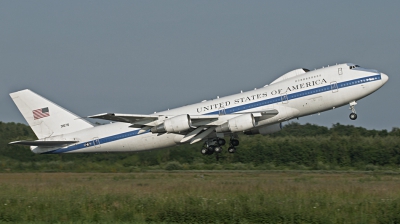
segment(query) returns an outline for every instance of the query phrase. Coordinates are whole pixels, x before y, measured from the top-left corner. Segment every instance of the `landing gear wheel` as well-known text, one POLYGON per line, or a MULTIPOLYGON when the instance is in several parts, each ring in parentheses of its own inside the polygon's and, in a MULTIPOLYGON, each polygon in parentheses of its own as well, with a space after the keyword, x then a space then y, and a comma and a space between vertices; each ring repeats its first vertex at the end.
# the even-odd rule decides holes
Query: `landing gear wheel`
POLYGON ((220 146, 226 145, 224 144, 226 143, 225 139, 220 138, 217 140, 217 144, 220 146))
POLYGON ((234 146, 230 147, 229 146, 228 151, 229 153, 233 153, 237 150, 233 147, 234 146))
POLYGON ((202 148, 201 151, 202 156, 203 155, 207 155, 208 151, 208 149, 206 148, 202 148))
POLYGON ((351 120, 356 120, 357 118, 357 114, 355 113, 351 113, 349 116, 351 120))
POLYGON ((349 116, 351 120, 355 120, 357 119, 357 115, 356 113, 355 106, 358 104, 354 101, 353 101, 349 103, 350 107, 350 109, 352 112, 349 116))
POLYGON ((232 139, 231 141, 231 145, 234 146, 238 146, 239 144, 239 140, 235 139, 232 139))
POLYGON ((216 153, 221 153, 222 151, 222 147, 218 146, 215 146, 215 149, 214 149, 216 153))
POLYGON ((208 147, 208 153, 206 154, 211 155, 215 152, 215 146, 212 146, 212 145, 208 147))

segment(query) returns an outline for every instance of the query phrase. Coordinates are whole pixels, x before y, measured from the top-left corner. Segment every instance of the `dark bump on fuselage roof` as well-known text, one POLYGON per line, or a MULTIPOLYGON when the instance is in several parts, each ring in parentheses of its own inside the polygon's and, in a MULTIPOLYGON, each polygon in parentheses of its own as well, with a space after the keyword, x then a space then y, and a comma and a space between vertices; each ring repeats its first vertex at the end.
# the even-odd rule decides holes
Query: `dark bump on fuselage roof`
POLYGON ((361 66, 351 63, 347 63, 347 67, 348 65, 350 69, 352 69, 360 67, 361 66))

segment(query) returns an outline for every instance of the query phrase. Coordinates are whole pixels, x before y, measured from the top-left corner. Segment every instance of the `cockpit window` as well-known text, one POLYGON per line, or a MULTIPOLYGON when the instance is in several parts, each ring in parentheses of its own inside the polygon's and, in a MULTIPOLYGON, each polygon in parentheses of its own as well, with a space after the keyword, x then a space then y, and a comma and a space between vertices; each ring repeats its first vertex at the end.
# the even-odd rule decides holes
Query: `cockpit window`
POLYGON ((305 72, 309 72, 311 70, 304 68, 301 69, 305 72))
POLYGON ((361 66, 357 65, 353 65, 349 67, 351 68, 349 69, 353 69, 361 66))

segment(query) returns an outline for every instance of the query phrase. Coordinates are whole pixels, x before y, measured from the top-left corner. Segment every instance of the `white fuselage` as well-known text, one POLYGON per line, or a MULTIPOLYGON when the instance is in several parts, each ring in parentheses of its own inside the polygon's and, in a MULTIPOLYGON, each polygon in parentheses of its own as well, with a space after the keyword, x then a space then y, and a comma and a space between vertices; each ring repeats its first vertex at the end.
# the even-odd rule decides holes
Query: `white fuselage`
MULTIPOLYGON (((196 115, 219 114, 236 114, 248 112, 258 112, 274 109, 280 112, 275 116, 258 121, 256 128, 277 123, 291 119, 332 109, 360 99, 372 93, 381 87, 388 79, 386 75, 377 71, 359 68, 351 69, 345 64, 341 64, 312 71, 286 79, 264 87, 250 91, 206 101, 157 113, 155 114, 174 116, 183 114, 196 115)), ((31 147, 34 153, 73 153, 96 152, 139 151, 169 147, 179 144, 184 135, 175 133, 155 134, 148 131, 138 135, 139 129, 129 127, 131 123, 122 123, 118 122, 86 129, 76 132, 53 137, 45 140, 75 140, 80 142, 63 148, 53 148, 31 147)))

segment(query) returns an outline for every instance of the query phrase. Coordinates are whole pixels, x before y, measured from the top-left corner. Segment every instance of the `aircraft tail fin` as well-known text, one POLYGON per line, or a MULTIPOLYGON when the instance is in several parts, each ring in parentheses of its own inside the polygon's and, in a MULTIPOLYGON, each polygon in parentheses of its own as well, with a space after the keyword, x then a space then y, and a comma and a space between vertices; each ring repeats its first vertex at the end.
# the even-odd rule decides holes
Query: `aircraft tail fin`
POLYGON ((93 127, 89 122, 48 100, 28 89, 27 89, 12 93, 9 93, 12 99, 38 138, 41 139, 53 136, 70 133, 88 128, 93 127))

